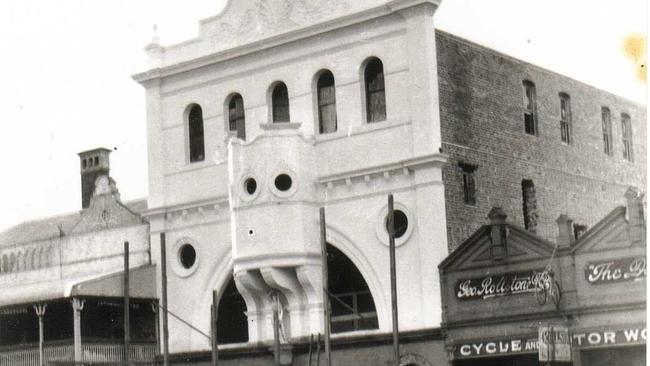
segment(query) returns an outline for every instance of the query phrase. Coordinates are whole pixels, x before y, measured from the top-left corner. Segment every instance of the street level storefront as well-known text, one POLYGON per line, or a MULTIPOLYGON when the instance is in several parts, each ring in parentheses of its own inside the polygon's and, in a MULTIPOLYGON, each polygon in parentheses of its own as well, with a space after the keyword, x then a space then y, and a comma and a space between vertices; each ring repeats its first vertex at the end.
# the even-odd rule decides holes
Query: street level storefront
POLYGON ((493 365, 526 366, 549 362, 564 365, 645 365, 647 332, 646 325, 646 248, 642 196, 633 188, 626 193, 627 207, 619 207, 577 238, 570 218, 565 215, 558 217, 558 243, 546 241, 527 230, 507 222, 507 216, 500 208, 494 208, 489 215, 489 224, 479 229, 440 265, 444 324, 447 330, 446 344, 450 365, 463 366, 493 365))

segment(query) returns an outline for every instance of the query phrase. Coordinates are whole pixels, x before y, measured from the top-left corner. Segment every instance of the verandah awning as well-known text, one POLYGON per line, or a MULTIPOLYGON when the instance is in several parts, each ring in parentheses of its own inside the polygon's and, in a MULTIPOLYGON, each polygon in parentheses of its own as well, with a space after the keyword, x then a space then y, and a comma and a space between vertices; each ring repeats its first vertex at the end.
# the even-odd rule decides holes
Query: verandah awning
MULTIPOLYGON (((65 298, 90 296, 95 297, 123 297, 123 283, 124 277, 123 270, 111 273, 91 276, 44 281, 31 284, 23 284, 0 289, 0 307, 5 307, 15 305, 33 303, 65 298)), ((149 299, 157 298, 155 276, 155 266, 148 265, 130 269, 130 283, 129 290, 130 296, 134 298, 149 299)))

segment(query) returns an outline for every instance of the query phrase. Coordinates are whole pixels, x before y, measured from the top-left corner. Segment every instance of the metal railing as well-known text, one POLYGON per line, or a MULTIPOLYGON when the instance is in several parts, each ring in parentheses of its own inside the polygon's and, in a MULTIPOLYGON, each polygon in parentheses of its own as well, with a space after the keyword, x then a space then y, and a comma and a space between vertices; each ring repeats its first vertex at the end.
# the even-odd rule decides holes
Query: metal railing
MULTIPOLYGON (((39 366, 39 351, 38 344, 33 343, 20 345, 0 347, 0 366, 39 366)), ((124 350, 124 345, 101 342, 87 342, 82 344, 83 362, 92 363, 118 363, 123 360, 124 350)), ((71 340, 51 342, 46 342, 44 346, 44 363, 62 364, 73 363, 74 357, 74 346, 71 340)), ((129 350, 130 359, 136 361, 154 361, 156 353, 156 343, 131 343, 129 350)))

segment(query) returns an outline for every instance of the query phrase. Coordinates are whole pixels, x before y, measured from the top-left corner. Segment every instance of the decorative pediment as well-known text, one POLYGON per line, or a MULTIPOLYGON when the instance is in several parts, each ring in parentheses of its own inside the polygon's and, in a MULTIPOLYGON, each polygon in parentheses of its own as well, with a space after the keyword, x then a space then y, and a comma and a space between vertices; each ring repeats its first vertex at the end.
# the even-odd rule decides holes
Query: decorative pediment
POLYGON ((492 266, 538 260, 542 260, 550 257, 553 251, 553 244, 515 225, 505 223, 504 225, 506 234, 505 251, 502 256, 496 256, 492 243, 492 225, 487 225, 482 227, 478 230, 464 242, 441 263, 440 267, 441 271, 451 271, 466 270, 479 267, 492 266))
POLYGON ((78 234, 131 225, 137 225, 143 223, 141 216, 133 212, 120 201, 120 196, 114 181, 109 176, 101 176, 96 180, 95 190, 91 199, 89 207, 81 212, 81 217, 79 221, 72 230, 70 234, 78 234))
POLYGON ((221 50, 263 39, 347 14, 357 8, 380 5, 386 1, 378 0, 362 0, 358 1, 340 0, 335 1, 323 0, 229 0, 224 9, 219 15, 201 21, 200 32, 201 38, 210 40, 216 50, 221 50))
POLYGON ((581 238, 574 245, 574 252, 579 253, 616 249, 628 248, 633 246, 629 233, 630 225, 626 219, 626 208, 620 207, 614 210, 589 230, 583 234, 581 238))

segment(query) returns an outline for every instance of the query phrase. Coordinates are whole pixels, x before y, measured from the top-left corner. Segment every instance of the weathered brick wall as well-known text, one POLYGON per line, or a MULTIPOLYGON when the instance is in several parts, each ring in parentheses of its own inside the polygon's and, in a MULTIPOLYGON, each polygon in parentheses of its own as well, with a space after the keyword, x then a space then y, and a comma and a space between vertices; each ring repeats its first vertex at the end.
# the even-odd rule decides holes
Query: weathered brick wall
POLYGON ((444 170, 445 192, 449 242, 451 251, 484 223, 491 206, 502 206, 510 220, 523 226, 522 179, 533 180, 536 190, 538 218, 537 233, 554 242, 557 235, 556 219, 562 213, 568 214, 578 224, 593 225, 615 207, 624 204, 623 195, 628 186, 633 185, 646 192, 646 112, 645 107, 566 77, 515 59, 438 30, 437 43, 443 151, 451 156, 444 170), (527 135, 524 131, 524 90, 522 81, 527 79, 536 84, 538 136, 527 135), (574 141, 569 145, 561 142, 559 121, 560 107, 559 92, 570 94, 574 141), (478 166, 476 173, 477 202, 475 206, 464 205, 460 161, 478 166), (624 160, 621 127, 621 112, 631 115, 634 137, 634 163, 624 160), (613 156, 605 155, 603 145, 601 110, 604 105, 610 109, 613 135, 613 156))

